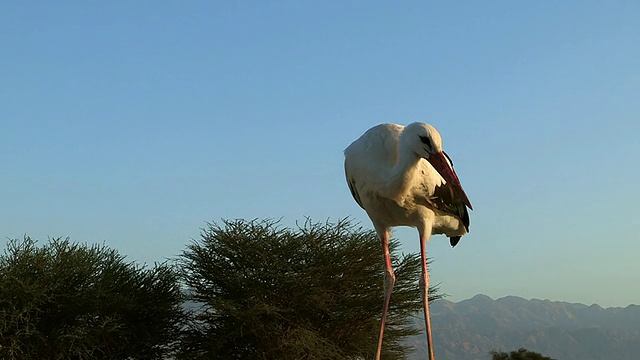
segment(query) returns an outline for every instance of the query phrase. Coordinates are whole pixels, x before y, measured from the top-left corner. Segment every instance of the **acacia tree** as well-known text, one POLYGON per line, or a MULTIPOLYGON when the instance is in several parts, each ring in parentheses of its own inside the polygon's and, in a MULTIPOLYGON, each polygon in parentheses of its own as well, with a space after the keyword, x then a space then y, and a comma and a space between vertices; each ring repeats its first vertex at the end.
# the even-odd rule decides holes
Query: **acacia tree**
POLYGON ((493 351, 489 352, 492 356, 492 360, 554 360, 553 358, 547 357, 535 352, 528 350, 524 348, 521 348, 515 351, 511 351, 510 353, 493 351))
POLYGON ((142 268, 126 262, 116 251, 103 246, 88 246, 70 242, 69 239, 53 239, 40 248, 29 236, 21 240, 10 240, 0 259, 0 359, 161 359, 172 353, 175 349, 183 321, 182 295, 177 271, 165 264, 159 264, 151 269, 142 268))
MULTIPOLYGON (((236 220, 210 224, 202 231, 201 239, 190 244, 180 258, 190 299, 194 304, 194 320, 186 334, 182 356, 189 359, 207 358, 232 359, 331 359, 368 358, 375 352, 383 299, 383 264, 379 239, 374 232, 354 227, 347 220, 322 224, 309 221, 295 229, 281 228, 275 220, 254 221, 236 220)), ((385 359, 404 359, 409 349, 399 341, 405 337, 419 332, 410 326, 411 315, 422 308, 419 289, 420 259, 416 254, 398 256, 397 251, 399 243, 393 240, 390 248, 397 278, 392 298, 383 351, 385 359)), ((436 294, 435 288, 429 293, 436 294)))

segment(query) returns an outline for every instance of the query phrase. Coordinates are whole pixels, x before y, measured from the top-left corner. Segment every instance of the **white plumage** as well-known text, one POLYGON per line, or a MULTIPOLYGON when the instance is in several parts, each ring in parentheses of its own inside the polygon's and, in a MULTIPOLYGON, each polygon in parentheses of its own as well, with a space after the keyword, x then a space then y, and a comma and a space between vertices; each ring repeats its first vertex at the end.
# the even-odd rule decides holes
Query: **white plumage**
POLYGON ((455 246, 462 235, 469 231, 469 217, 467 209, 472 207, 468 198, 461 186, 450 159, 442 149, 442 139, 437 130, 431 125, 422 123, 414 123, 405 127, 395 124, 383 124, 371 128, 345 150, 345 171, 348 184, 354 199, 368 214, 382 242, 386 268, 385 279, 385 298, 376 359, 380 358, 382 339, 389 301, 395 279, 389 256, 388 244, 390 236, 390 228, 396 226, 409 226, 417 228, 420 236, 423 276, 420 284, 424 289, 423 296, 429 355, 433 359, 428 298, 428 272, 426 266, 425 244, 432 234, 444 234, 450 237, 451 246, 455 246))

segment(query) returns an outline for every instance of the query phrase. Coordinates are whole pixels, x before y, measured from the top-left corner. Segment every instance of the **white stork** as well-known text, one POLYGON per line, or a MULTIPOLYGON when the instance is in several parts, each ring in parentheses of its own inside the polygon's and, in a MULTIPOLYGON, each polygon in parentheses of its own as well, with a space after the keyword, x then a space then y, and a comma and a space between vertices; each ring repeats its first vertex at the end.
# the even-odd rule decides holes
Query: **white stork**
POLYGON ((382 124, 371 128, 345 150, 345 173, 350 190, 355 200, 368 214, 381 241, 386 269, 384 280, 384 298, 383 311, 375 359, 380 360, 383 335, 391 294, 395 280, 388 247, 391 227, 400 226, 409 226, 417 228, 420 238, 422 269, 422 277, 420 281, 422 292, 429 359, 434 360, 428 299, 429 277, 426 262, 425 244, 432 234, 444 234, 449 237, 451 246, 455 246, 463 235, 469 231, 469 216, 467 208, 472 209, 472 205, 467 197, 453 168, 452 161, 442 149, 442 140, 439 133, 433 126, 423 123, 413 123, 405 127, 395 124, 382 124))

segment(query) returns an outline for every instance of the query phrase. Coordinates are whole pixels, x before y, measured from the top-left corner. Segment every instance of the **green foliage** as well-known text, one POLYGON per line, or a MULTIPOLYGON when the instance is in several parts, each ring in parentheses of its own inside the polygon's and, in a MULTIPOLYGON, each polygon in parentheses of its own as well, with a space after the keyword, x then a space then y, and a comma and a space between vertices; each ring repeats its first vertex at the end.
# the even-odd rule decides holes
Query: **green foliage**
POLYGON ((173 268, 163 264, 157 265, 151 269, 140 268, 124 261, 124 257, 104 246, 88 246, 70 242, 69 239, 54 239, 42 247, 37 247, 36 242, 28 237, 21 240, 11 240, 0 258, 0 359, 160 359, 171 353, 172 344, 179 338, 180 325, 183 321, 182 298, 178 274, 173 268))
POLYGON ((516 351, 511 351, 510 353, 502 352, 491 351, 490 353, 492 356, 492 360, 554 360, 554 359, 542 355, 538 353, 527 350, 523 348, 521 348, 516 351))
MULTIPOLYGON (((375 351, 383 300, 383 262, 380 242, 375 233, 352 227, 347 220, 323 224, 308 222, 296 229, 283 229, 274 221, 237 221, 224 221, 223 227, 212 223, 202 232, 200 241, 194 241, 183 253, 180 260, 185 271, 185 281, 190 291, 190 300, 203 306, 194 312, 194 321, 187 331, 183 357, 189 359, 208 358, 233 359, 327 359, 370 358, 375 351)), ((420 260, 418 255, 397 256, 399 243, 394 241, 390 245, 397 279, 393 294, 383 350, 384 359, 405 359, 408 349, 399 342, 405 336, 416 334, 417 330, 410 328, 410 315, 422 308, 419 290, 420 260)))

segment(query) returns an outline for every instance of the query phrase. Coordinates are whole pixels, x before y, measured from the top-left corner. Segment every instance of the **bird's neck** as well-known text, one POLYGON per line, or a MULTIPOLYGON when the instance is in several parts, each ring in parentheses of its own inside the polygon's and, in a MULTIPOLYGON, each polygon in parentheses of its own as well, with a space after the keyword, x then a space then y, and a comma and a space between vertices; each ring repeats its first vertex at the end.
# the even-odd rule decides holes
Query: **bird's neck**
POLYGON ((414 151, 400 151, 397 163, 392 169, 389 179, 388 187, 389 195, 393 198, 398 198, 407 193, 411 185, 415 171, 413 171, 418 165, 420 158, 414 151))

